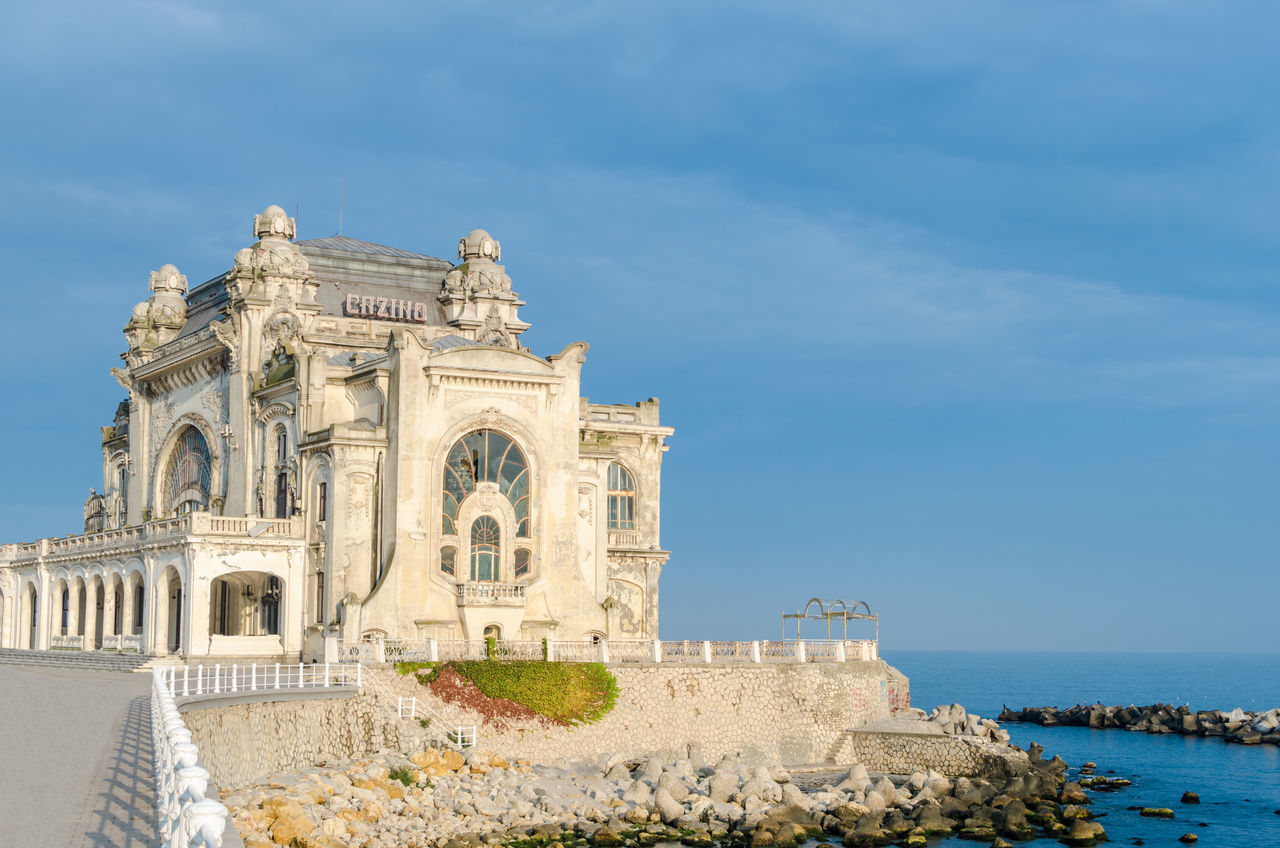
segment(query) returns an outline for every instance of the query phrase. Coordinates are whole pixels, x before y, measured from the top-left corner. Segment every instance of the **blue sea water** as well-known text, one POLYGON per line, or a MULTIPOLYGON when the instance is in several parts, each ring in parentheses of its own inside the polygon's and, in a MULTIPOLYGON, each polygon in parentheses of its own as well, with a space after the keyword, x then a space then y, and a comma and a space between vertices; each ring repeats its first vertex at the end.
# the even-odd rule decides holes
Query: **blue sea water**
MULTIPOLYGON (((1136 838, 1149 846, 1179 846, 1178 837, 1187 832, 1196 833, 1203 848, 1245 848, 1249 846, 1280 846, 1280 748, 1272 745, 1240 746, 1213 739, 1082 728, 1050 728, 1008 723, 1013 743, 1025 748, 1034 741, 1044 746, 1047 757, 1059 753, 1075 771, 1085 761, 1096 761, 1099 775, 1128 777, 1134 786, 1112 793, 1096 793, 1093 808, 1114 845, 1132 844, 1136 838), (1131 806, 1170 807, 1176 814, 1173 820, 1142 819, 1131 806), (1202 803, 1196 807, 1178 803, 1186 790, 1200 793, 1202 803)), ((884 659, 910 677, 911 703, 927 711, 940 704, 960 703, 980 716, 996 718, 1002 705, 1016 707, 1090 703, 1143 705, 1158 702, 1190 705, 1194 709, 1230 709, 1263 710, 1280 706, 1280 654, 1187 654, 980 652, 897 652, 885 652, 884 659)), ((1025 845, 1057 845, 1050 840, 1036 840, 1025 845)))

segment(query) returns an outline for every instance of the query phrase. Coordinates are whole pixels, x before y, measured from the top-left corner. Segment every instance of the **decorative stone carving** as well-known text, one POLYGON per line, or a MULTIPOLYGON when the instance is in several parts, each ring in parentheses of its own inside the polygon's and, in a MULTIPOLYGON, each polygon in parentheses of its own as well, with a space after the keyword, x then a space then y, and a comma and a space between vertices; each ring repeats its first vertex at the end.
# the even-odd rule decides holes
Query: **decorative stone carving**
POLYGON ((578 490, 578 514, 585 522, 589 526, 593 524, 593 489, 589 486, 580 486, 578 490))
POLYGON ((458 254, 460 263, 447 273, 442 283, 439 299, 445 309, 447 322, 463 336, 481 343, 507 347, 516 346, 515 338, 529 326, 517 318, 517 309, 522 303, 512 289, 511 280, 500 263, 501 251, 499 243, 483 230, 475 230, 459 241, 458 254))
POLYGON ((187 304, 184 296, 187 291, 187 280, 174 265, 168 264, 150 274, 149 286, 151 293, 150 297, 136 306, 124 330, 129 346, 128 360, 131 365, 141 364, 149 360, 153 351, 158 347, 174 339, 185 324, 187 315, 187 304))
POLYGON ((210 326, 216 338, 228 351, 228 370, 232 373, 236 373, 239 369, 240 349, 239 345, 240 337, 238 321, 234 316, 223 320, 211 322, 210 326))

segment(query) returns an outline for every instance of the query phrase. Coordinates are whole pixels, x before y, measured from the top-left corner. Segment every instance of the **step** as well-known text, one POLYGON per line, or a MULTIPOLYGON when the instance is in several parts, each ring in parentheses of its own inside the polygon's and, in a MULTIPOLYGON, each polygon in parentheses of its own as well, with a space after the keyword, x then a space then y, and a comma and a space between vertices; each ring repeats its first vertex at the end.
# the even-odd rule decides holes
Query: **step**
POLYGON ((126 654, 104 651, 83 651, 61 650, 44 651, 13 649, 0 649, 0 663, 15 665, 70 668, 130 672, 150 662, 153 658, 149 655, 133 654, 126 654))

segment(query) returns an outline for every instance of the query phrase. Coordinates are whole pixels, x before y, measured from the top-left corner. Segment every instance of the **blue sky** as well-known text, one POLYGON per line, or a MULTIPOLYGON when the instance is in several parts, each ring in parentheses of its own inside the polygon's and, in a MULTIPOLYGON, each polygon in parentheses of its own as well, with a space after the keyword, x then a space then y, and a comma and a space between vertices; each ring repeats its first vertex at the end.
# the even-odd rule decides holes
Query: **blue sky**
POLYGON ((339 180, 346 180, 344 234, 450 258, 459 236, 480 225, 501 239, 535 352, 549 355, 576 338, 590 342, 584 393, 610 403, 659 396, 675 435, 665 464, 663 542, 674 554, 662 581, 664 638, 771 638, 781 613, 816 595, 865 599, 881 614, 884 649, 1275 650, 1273 592, 1280 548, 1280 300, 1276 198, 1280 196, 1280 116, 1272 106, 1280 7, 1265 3, 950 2, 942 3, 361 4, 359 13, 337 4, 30 3, 8 10, 0 41, 0 251, 4 260, 0 437, 10 448, 0 489, 0 539, 17 540, 76 531, 87 487, 101 483, 97 437, 122 393, 106 372, 125 345, 120 331, 154 268, 172 261, 195 283, 226 269, 267 202, 298 210, 302 238, 336 231, 339 180))

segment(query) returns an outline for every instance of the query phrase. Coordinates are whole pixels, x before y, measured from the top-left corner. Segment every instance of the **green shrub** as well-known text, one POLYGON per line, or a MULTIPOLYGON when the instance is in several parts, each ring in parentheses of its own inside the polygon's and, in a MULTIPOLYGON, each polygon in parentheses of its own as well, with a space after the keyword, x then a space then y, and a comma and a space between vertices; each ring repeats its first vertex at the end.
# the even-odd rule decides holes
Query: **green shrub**
POLYGON ((527 706, 536 713, 570 725, 597 722, 609 712, 616 702, 618 692, 616 678, 600 663, 551 663, 535 661, 508 661, 486 660, 450 663, 450 667, 475 684, 486 697, 507 699, 527 706))
POLYGON ((437 664, 429 662, 397 662, 394 667, 398 674, 403 675, 416 674, 421 671, 434 669, 437 664))
POLYGON ((414 783, 415 773, 413 769, 403 766, 397 766, 388 770, 388 777, 392 780, 396 780, 402 783, 403 785, 408 786, 414 783))

